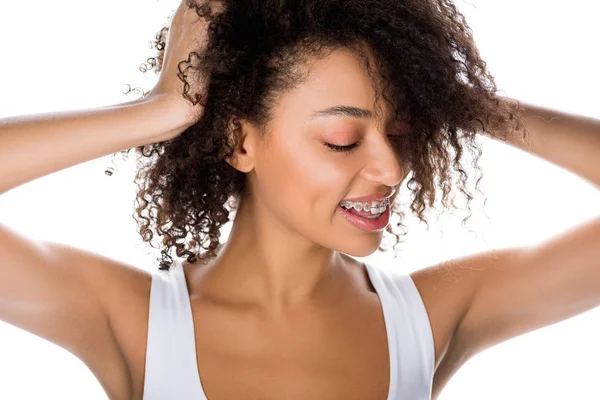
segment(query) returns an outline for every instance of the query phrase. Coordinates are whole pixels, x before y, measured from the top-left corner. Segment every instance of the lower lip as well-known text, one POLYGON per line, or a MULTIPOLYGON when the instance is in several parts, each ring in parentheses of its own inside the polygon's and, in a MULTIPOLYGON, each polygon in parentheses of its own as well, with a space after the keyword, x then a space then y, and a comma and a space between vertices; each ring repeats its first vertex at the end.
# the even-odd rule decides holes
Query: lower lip
POLYGON ((390 206, 388 205, 383 213, 376 219, 370 219, 366 218, 353 214, 342 207, 338 204, 338 208, 346 220, 348 221, 357 227, 365 231, 376 231, 383 230, 387 225, 389 221, 390 215, 390 206))

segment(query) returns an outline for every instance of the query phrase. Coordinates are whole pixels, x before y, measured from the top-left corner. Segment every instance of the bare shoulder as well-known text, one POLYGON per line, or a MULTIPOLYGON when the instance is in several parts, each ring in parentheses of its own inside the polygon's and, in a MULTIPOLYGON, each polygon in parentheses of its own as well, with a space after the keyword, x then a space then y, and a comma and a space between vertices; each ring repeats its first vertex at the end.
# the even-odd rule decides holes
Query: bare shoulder
POLYGON ((140 306, 148 302, 149 298, 152 279, 152 274, 141 268, 122 261, 100 256, 100 261, 103 268, 96 268, 98 290, 103 294, 102 298, 104 306, 111 318, 118 318, 132 313, 141 311, 140 306))
POLYGON ((475 294, 485 272, 493 270, 495 266, 503 266, 522 251, 518 248, 507 248, 491 250, 453 258, 413 272, 410 274, 421 296, 429 317, 435 344, 435 372, 432 398, 436 398, 441 390, 456 372, 468 359, 468 343, 465 343, 466 337, 460 333, 461 324, 472 304, 475 294))
POLYGON ((109 321, 110 332, 98 332, 104 336, 95 338, 96 343, 105 342, 109 339, 112 345, 103 352, 93 357, 84 356, 80 358, 90 369, 111 399, 128 399, 139 398, 136 394, 143 386, 149 307, 149 301, 152 278, 151 273, 139 267, 103 255, 88 253, 86 259, 88 263, 94 264, 94 268, 88 268, 89 280, 94 282, 94 289, 98 293, 109 321))
POLYGON ((66 244, 28 237, 5 225, 0 224, 0 320, 49 341, 73 354, 85 364, 97 378, 111 399, 126 398, 131 384, 128 353, 122 349, 128 345, 129 315, 135 315, 137 324, 144 324, 146 319, 151 278, 145 271, 91 251, 66 244))
MULTIPOLYGON (((106 367, 104 379, 118 381, 118 377, 111 372, 111 366, 117 364, 122 365, 122 372, 126 373, 127 379, 119 385, 112 383, 111 387, 119 387, 114 392, 114 399, 128 399, 141 398, 141 391, 143 387, 147 339, 150 293, 153 273, 127 263, 103 257, 102 279, 98 281, 98 290, 103 293, 102 301, 109 317, 112 334, 118 346, 119 359, 105 360, 106 367)), ((95 375, 100 380, 101 376, 95 375)))

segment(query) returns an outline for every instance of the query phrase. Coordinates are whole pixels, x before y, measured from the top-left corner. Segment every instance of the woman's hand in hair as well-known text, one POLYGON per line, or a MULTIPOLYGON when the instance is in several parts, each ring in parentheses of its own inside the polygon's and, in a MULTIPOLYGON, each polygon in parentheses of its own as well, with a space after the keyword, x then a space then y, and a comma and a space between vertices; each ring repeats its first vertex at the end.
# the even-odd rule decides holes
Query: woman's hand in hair
MULTIPOLYGON (((157 71, 161 71, 158 82, 153 89, 149 92, 148 97, 161 97, 169 103, 169 115, 177 119, 178 124, 183 127, 189 127, 198 121, 203 115, 207 89, 209 81, 208 77, 200 76, 198 67, 207 44, 207 31, 208 23, 205 17, 200 17, 198 12, 206 12, 206 7, 210 7, 211 14, 222 10, 222 3, 211 0, 182 0, 172 19, 170 26, 162 29, 161 34, 166 34, 164 41, 165 46, 159 49, 157 60, 157 71)), ((177 137, 182 131, 172 135, 177 137)))

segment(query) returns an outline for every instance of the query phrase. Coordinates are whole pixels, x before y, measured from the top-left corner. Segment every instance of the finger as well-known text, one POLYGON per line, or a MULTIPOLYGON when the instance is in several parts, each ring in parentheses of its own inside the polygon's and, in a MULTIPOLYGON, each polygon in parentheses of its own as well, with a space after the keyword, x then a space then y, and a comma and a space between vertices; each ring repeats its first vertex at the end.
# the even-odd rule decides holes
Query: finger
POLYGON ((225 10, 225 2, 222 0, 182 0, 189 6, 185 13, 185 17, 183 18, 189 19, 190 22, 193 23, 206 19, 207 15, 213 16, 219 14, 225 10))
POLYGON ((192 16, 196 14, 195 11, 192 6, 193 6, 194 2, 193 0, 182 0, 180 3, 175 16, 179 20, 189 19, 191 15, 192 16))

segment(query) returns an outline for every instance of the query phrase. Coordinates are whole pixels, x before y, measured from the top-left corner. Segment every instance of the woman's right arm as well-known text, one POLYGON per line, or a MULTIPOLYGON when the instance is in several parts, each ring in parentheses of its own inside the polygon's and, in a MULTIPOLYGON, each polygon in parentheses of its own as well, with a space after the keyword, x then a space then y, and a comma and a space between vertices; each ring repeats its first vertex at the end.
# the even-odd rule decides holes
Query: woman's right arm
MULTIPOLYGON (((74 354, 95 372, 119 359, 121 351, 119 308, 138 284, 141 274, 133 267, 105 256, 64 244, 28 237, 0 222, 0 320, 52 342, 74 354)), ((188 127, 189 123, 180 121, 181 105, 164 96, 150 96, 130 102, 86 110, 62 112, 0 119, 0 195, 29 181, 83 162, 126 149, 173 138, 188 127)), ((112 399, 131 398, 128 392, 131 383, 121 379, 109 379, 105 376, 96 376, 112 399)), ((120 371, 110 376, 129 376, 124 372, 120 371)), ((119 369, 123 364, 113 364, 119 369)))
MULTIPOLYGON (((52 342, 76 355, 96 374, 110 364, 112 372, 97 376, 111 399, 132 399, 130 372, 120 370, 124 350, 122 338, 127 336, 129 320, 123 309, 137 290, 138 295, 146 296, 148 276, 140 269, 105 256, 64 244, 30 238, 0 223, 0 320, 52 342)), ((172 139, 196 122, 203 114, 201 106, 187 104, 180 93, 182 85, 177 75, 178 61, 186 58, 205 27, 182 1, 171 25, 160 80, 147 97, 133 101, 91 109, 12 117, 0 119, 0 195, 30 181, 89 160, 139 146, 172 139)))
MULTIPOLYGON (((65 244, 51 242, 28 237, 0 222, 0 320, 54 343, 74 354, 95 372, 120 357, 119 324, 116 311, 127 299, 123 296, 133 291, 140 274, 132 267, 113 259, 65 244)), ((180 121, 181 105, 164 96, 150 96, 130 102, 86 110, 62 112, 0 119, 0 194, 40 177, 89 160, 130 148, 173 138, 186 129, 189 123, 180 121)), ((107 376, 97 376, 110 398, 131 398, 128 393, 129 382, 115 379, 106 381, 107 376)))
POLYGON ((174 137, 191 125, 182 115, 181 104, 166 95, 152 95, 145 98, 125 103, 84 110, 12 117, 0 119, 0 195, 27 182, 87 161, 123 150, 146 144, 163 141, 174 137))
MULTIPOLYGON (((186 1, 181 1, 168 30, 160 77, 156 85, 145 98, 125 103, 93 109, 0 119, 0 194, 32 180, 83 162, 137 146, 171 139, 196 122, 203 115, 203 106, 189 104, 180 93, 183 85, 179 78, 178 65, 180 61, 185 60, 192 51, 198 51, 198 41, 205 43, 207 27, 206 21, 198 17, 194 9, 189 8, 186 1)), ((203 94, 207 90, 208 79, 195 83, 203 94)), ((211 2, 216 12, 224 10, 220 4, 211 2)))

